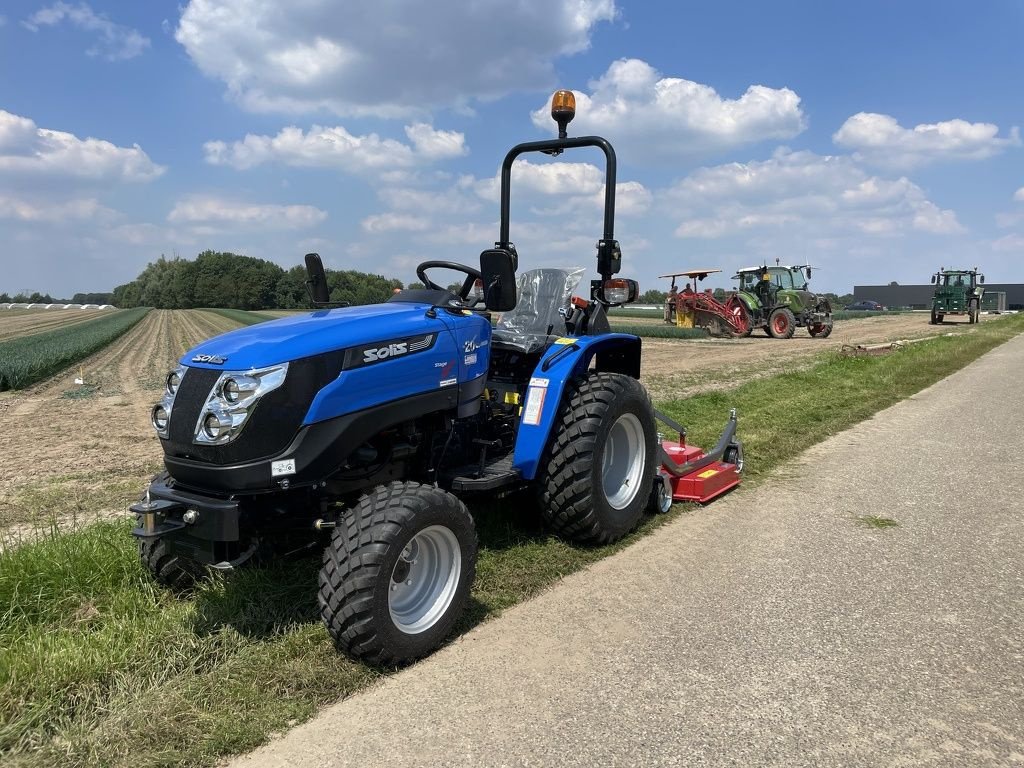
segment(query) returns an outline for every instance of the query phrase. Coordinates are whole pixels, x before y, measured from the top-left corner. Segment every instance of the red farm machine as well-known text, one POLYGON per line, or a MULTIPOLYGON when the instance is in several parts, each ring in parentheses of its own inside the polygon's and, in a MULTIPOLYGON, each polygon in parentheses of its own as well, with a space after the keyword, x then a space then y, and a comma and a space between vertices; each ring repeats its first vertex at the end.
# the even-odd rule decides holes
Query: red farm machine
POLYGON ((749 313, 739 297, 734 294, 722 301, 715 298, 711 289, 700 290, 697 284, 711 274, 722 271, 718 269, 694 269, 686 271, 658 276, 662 278, 671 278, 671 285, 665 308, 665 321, 681 327, 694 327, 707 328, 712 335, 735 337, 748 336, 751 330, 749 313), (686 278, 682 291, 677 288, 677 280, 680 276, 686 278))

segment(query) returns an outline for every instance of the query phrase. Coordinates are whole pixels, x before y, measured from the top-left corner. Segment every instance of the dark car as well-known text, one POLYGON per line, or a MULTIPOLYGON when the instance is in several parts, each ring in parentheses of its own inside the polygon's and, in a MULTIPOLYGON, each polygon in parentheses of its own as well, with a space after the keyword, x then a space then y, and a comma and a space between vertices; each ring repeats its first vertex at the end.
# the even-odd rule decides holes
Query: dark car
POLYGON ((849 305, 845 309, 848 311, 884 311, 885 307, 881 304, 877 302, 868 300, 862 300, 849 305))

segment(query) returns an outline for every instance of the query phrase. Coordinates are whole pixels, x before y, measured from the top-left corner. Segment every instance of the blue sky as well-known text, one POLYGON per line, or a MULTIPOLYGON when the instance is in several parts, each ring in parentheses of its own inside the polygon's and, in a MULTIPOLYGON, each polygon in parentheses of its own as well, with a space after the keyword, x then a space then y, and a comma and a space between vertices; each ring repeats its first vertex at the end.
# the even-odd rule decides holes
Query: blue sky
MULTIPOLYGON (((497 236, 496 170, 511 144, 552 135, 546 100, 557 86, 577 91, 579 110, 569 134, 598 133, 611 139, 620 157, 617 234, 624 252, 624 273, 647 287, 665 287, 656 275, 695 266, 729 269, 774 259, 817 265, 816 286, 843 293, 864 282, 922 282, 939 264, 979 264, 991 282, 1024 282, 1024 149, 1021 144, 1024 5, 1018 2, 644 2, 625 0, 480 0, 476 2, 211 0, 83 3, 6 1, 0 13, 0 291, 37 290, 57 295, 106 290, 129 280, 160 253, 190 257, 203 249, 230 250, 294 265, 306 251, 319 250, 329 266, 365 270, 409 281, 419 260, 446 259, 473 264, 497 236)), ((512 235, 523 266, 595 266, 603 178, 599 156, 582 150, 553 161, 531 157, 514 175, 512 235)))

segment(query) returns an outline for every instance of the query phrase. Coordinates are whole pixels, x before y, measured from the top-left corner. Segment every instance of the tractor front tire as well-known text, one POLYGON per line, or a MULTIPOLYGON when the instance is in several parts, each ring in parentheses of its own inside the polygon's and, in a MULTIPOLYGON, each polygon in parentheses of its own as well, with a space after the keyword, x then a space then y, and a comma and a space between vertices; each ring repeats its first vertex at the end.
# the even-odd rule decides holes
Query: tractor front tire
POLYGON ((656 430, 652 407, 646 392, 637 380, 625 375, 591 371, 573 379, 567 388, 553 432, 538 474, 539 500, 543 518, 558 535, 579 543, 599 545, 616 541, 632 531, 640 521, 649 498, 656 467, 656 430))
POLYGON ((473 520, 462 501, 441 489, 412 482, 394 482, 374 488, 340 518, 324 554, 320 573, 318 600, 323 620, 338 649, 353 658, 378 666, 393 666, 407 663, 435 651, 450 633, 464 610, 475 575, 478 546, 473 520))
POLYGON ((829 316, 826 321, 827 322, 814 324, 808 326, 809 333, 812 337, 819 338, 826 338, 831 335, 833 328, 833 321, 829 316))
POLYGON ((774 310, 769 317, 767 329, 770 336, 776 339, 788 339, 792 337, 795 331, 796 325, 795 317, 792 311, 785 307, 781 307, 774 310))
POLYGON ((163 539, 138 539, 138 546, 140 561, 156 582, 178 593, 188 593, 201 581, 209 577, 209 572, 203 565, 183 555, 174 552, 163 539))
POLYGON ((979 320, 979 316, 978 301, 970 301, 968 308, 968 322, 971 324, 976 324, 979 320))

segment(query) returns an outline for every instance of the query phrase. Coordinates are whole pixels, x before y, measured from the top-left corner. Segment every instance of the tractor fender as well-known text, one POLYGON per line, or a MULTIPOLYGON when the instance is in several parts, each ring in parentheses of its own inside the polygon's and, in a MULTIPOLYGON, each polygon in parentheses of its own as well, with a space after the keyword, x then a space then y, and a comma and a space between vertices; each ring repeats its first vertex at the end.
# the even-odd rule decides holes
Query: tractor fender
POLYGON ((740 291, 735 294, 744 304, 748 310, 752 312, 757 310, 761 307, 759 300, 753 295, 745 291, 740 291))
POLYGON ((525 481, 534 479, 560 409, 567 385, 573 377, 587 371, 594 360, 594 370, 623 374, 639 379, 640 369, 641 339, 633 335, 612 333, 598 336, 562 337, 549 347, 532 373, 524 401, 513 456, 513 467, 519 470, 525 481))

